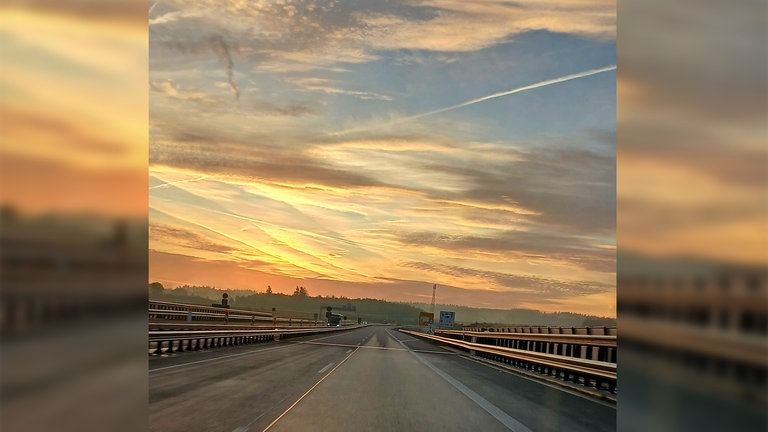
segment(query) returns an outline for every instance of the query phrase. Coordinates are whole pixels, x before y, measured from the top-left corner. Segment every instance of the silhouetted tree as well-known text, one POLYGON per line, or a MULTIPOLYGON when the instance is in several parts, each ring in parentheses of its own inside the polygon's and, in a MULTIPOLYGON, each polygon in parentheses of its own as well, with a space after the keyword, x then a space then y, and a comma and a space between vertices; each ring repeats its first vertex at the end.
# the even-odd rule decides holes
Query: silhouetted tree
POLYGON ((268 285, 266 292, 268 294, 272 294, 272 289, 270 285, 268 285))
POLYGON ((158 282, 154 282, 149 285, 150 295, 153 296, 159 296, 163 294, 164 290, 164 288, 162 284, 158 282))
POLYGON ((182 287, 178 287, 174 289, 170 292, 174 295, 181 296, 185 296, 189 295, 189 293, 188 288, 182 287))

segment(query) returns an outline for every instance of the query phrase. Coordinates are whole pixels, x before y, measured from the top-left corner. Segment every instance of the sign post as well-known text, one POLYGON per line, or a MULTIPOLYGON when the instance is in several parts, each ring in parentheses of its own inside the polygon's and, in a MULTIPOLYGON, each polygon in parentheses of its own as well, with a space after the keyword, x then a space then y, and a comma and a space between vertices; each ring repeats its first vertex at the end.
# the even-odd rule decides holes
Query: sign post
POLYGON ((455 312, 449 311, 440 311, 439 320, 439 328, 453 329, 454 324, 455 312))
POLYGON ((425 327, 424 331, 431 334, 434 323, 434 314, 426 312, 420 312, 419 317, 419 327, 425 327))

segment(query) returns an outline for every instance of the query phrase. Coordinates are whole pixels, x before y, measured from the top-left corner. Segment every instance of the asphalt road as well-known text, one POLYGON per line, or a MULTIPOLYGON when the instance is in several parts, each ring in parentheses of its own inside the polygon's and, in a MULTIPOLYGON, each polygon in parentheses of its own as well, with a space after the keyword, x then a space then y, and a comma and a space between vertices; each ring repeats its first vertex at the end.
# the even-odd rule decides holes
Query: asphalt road
POLYGON ((150 360, 149 423, 152 431, 415 431, 615 431, 616 408, 475 361, 383 326, 370 326, 337 334, 291 339, 275 343, 180 354, 150 360))

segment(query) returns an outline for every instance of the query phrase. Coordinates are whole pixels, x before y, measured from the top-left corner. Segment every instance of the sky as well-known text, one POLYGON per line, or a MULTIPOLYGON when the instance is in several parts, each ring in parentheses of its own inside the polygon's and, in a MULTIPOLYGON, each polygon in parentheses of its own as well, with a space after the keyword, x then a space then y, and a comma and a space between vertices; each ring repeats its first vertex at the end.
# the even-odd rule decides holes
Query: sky
POLYGON ((616 73, 615 2, 599 0, 554 1, 307 1, 163 0, 149 3, 149 187, 150 258, 149 279, 171 287, 184 284, 264 291, 269 284, 275 292, 291 293, 298 284, 313 294, 428 302, 437 283, 437 303, 504 309, 521 308, 615 316, 616 196, 616 73))

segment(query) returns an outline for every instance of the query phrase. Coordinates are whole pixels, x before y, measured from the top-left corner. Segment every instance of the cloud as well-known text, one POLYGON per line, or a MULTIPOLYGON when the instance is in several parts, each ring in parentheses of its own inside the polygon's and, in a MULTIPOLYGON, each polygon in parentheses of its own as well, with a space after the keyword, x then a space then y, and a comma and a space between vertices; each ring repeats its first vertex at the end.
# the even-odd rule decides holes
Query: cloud
MULTIPOLYGON (((193 102, 203 107, 209 115, 215 112, 223 114, 231 114, 233 111, 224 97, 217 93, 217 89, 230 89, 239 99, 239 88, 234 89, 231 83, 214 82, 212 90, 208 92, 182 85, 171 79, 150 80, 150 90, 159 93, 172 100, 193 102)), ((244 101, 238 104, 239 113, 258 114, 270 116, 300 117, 318 114, 320 110, 317 104, 287 101, 278 103, 254 97, 250 97, 244 101)), ((153 110, 152 122, 156 124, 162 121, 167 114, 163 111, 168 107, 162 100, 152 100, 153 110)), ((181 107, 174 105, 172 111, 178 111, 181 107)))
POLYGON ((149 187, 149 190, 160 188, 166 188, 176 184, 201 181, 206 179, 210 177, 208 176, 201 176, 199 177, 190 179, 186 179, 174 181, 167 182, 152 186, 149 187))
POLYGON ((174 99, 202 103, 214 103, 220 101, 203 92, 183 89, 168 78, 167 80, 151 81, 150 84, 150 90, 160 93, 169 98, 174 99))
POLYGON ((233 68, 234 66, 228 42, 220 35, 215 35, 210 40, 212 48, 219 58, 224 62, 227 75, 228 81, 233 93, 238 101, 240 100, 240 91, 235 80, 233 68))
POLYGON ((336 86, 337 81, 328 79, 316 78, 286 78, 284 81, 303 90, 310 91, 320 92, 328 94, 338 94, 351 96, 366 100, 374 100, 391 101, 392 97, 371 92, 347 90, 340 88, 336 86))
POLYGON ((171 244, 194 250, 199 250, 221 254, 229 254, 235 251, 232 247, 219 243, 213 242, 208 238, 191 231, 166 225, 151 223, 149 227, 149 238, 151 243, 160 243, 171 244))
POLYGON ((493 232, 493 236, 485 237, 474 235, 466 235, 446 234, 438 232, 404 232, 399 234, 398 240, 404 244, 414 246, 427 246, 448 251, 462 251, 466 253, 486 253, 490 252, 523 258, 531 258, 560 261, 591 271, 611 273, 615 272, 615 249, 596 244, 594 240, 571 234, 548 231, 518 231, 493 232))
POLYGON ((188 134, 178 136, 176 140, 154 140, 150 145, 150 164, 164 165, 192 170, 211 175, 229 176, 249 180, 305 185, 309 184, 336 187, 363 187, 384 185, 382 183, 364 174, 350 170, 340 169, 288 149, 232 143, 222 143, 220 136, 209 136, 201 130, 201 134, 188 134))
POLYGON ((554 147, 533 151, 520 152, 521 161, 505 164, 487 163, 479 169, 454 165, 430 165, 431 168, 463 174, 467 178, 468 190, 455 197, 448 198, 476 200, 482 202, 499 202, 509 201, 537 213, 536 222, 562 227, 569 227, 579 232, 612 235, 615 230, 615 157, 610 154, 602 154, 579 148, 554 147))
POLYGON ((363 5, 329 0, 325 1, 243 2, 235 0, 221 1, 164 1, 166 13, 151 20, 150 33, 152 47, 190 54, 209 51, 213 40, 227 41, 227 55, 222 56, 228 65, 234 53, 255 68, 266 67, 273 70, 308 70, 324 65, 367 62, 377 59, 381 50, 424 50, 449 53, 475 51, 506 42, 517 34, 538 30, 570 34, 601 40, 612 40, 615 35, 615 1, 589 0, 566 2, 538 0, 523 5, 506 1, 462 1, 444 0, 422 1, 416 6, 404 1, 372 2, 363 5))
POLYGON ((563 281, 528 275, 523 275, 475 269, 449 265, 433 264, 421 262, 406 262, 403 266, 429 272, 443 274, 461 279, 466 277, 485 279, 491 284, 503 286, 518 294, 527 296, 529 301, 549 301, 599 293, 612 292, 616 287, 599 282, 581 281, 563 281))
MULTIPOLYGON (((150 26, 160 25, 176 21, 185 18, 198 18, 203 16, 201 11, 195 10, 191 10, 187 11, 175 11, 163 14, 154 18, 150 18, 148 22, 150 26)), ((151 9, 149 12, 151 13, 151 9)))
POLYGON ((506 1, 474 1, 434 0, 419 3, 422 8, 433 8, 436 12, 431 19, 413 19, 394 13, 385 14, 377 13, 363 14, 362 22, 369 28, 371 36, 367 42, 377 49, 418 49, 450 52, 479 50, 507 40, 517 34, 537 30, 546 30, 551 32, 572 34, 600 39, 613 39, 615 35, 615 2, 602 0, 566 2, 534 1, 523 4, 506 1))
POLYGON ((243 179, 283 184, 343 188, 375 187, 420 194, 434 208, 453 206, 452 214, 459 213, 468 221, 497 218, 498 214, 489 216, 484 210, 506 211, 507 224, 512 220, 545 225, 558 230, 613 237, 615 230, 615 160, 611 149, 589 150, 577 147, 546 146, 536 150, 518 150, 502 144, 466 143, 460 144, 440 137, 408 139, 357 140, 309 145, 297 139, 287 137, 279 140, 256 136, 247 141, 237 133, 228 134, 226 129, 213 131, 181 123, 171 137, 153 140, 150 146, 150 163, 190 169, 203 175, 227 175, 243 179), (470 216, 468 206, 475 207, 470 216))

